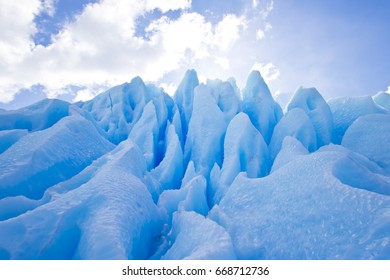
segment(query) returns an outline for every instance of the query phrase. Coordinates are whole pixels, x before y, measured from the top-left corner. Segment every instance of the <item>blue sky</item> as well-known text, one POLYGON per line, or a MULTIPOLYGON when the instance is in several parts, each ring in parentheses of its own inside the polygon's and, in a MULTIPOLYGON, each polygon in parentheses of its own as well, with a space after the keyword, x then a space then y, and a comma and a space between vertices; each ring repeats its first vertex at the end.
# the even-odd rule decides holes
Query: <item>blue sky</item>
POLYGON ((373 95, 379 91, 386 91, 390 85, 390 1, 304 0, 165 0, 138 0, 44 0, 16 1, 0 0, 0 108, 13 109, 29 104, 44 97, 61 98, 70 101, 85 100, 112 86, 128 81, 138 75, 147 81, 163 87, 172 94, 187 68, 196 68, 201 81, 211 78, 227 79, 232 76, 236 78, 239 87, 243 88, 247 76, 252 69, 260 70, 275 96, 281 100, 288 98, 299 86, 316 87, 325 97, 373 95))

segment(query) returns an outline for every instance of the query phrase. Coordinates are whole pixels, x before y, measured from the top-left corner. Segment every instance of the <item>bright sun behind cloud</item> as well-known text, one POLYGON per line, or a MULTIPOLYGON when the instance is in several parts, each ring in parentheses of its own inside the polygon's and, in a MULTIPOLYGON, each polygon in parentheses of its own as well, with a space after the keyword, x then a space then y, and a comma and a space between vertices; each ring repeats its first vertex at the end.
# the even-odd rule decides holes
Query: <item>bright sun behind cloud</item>
MULTIPOLYGON (((264 25, 270 9, 269 3, 262 5, 255 1, 252 6, 244 7, 240 13, 227 13, 212 17, 207 16, 206 7, 204 12, 191 9, 192 4, 190 0, 163 1, 107 0, 86 3, 80 12, 62 22, 58 32, 51 34, 49 44, 41 44, 33 38, 39 33, 40 22, 36 20, 43 15, 49 19, 55 17, 59 12, 56 5, 58 1, 30 0, 26 6, 26 1, 12 1, 0 0, 1 12, 0 28, 7 31, 0 35, 1 78, 0 85, 0 102, 7 102, 12 100, 17 92, 22 89, 28 89, 41 84, 47 97, 73 96, 73 100, 83 100, 91 98, 102 90, 130 80, 133 76, 141 76, 144 80, 158 84, 177 85, 186 69, 195 67, 201 75, 217 78, 227 78, 244 71, 246 76, 254 62, 250 61, 243 66, 238 67, 236 58, 239 54, 236 45, 245 45, 248 38, 256 39, 257 28, 247 26, 254 21, 247 12, 248 9, 257 9, 259 14, 264 15, 258 25, 264 25)), ((249 49, 248 54, 254 51, 249 49)))
POLYGON ((228 0, 164 0, 80 0, 76 1, 60 0, 0 0, 0 107, 11 109, 27 105, 36 99, 44 97, 64 99, 68 101, 86 100, 113 86, 129 81, 137 75, 145 81, 162 87, 172 95, 187 69, 196 69, 200 77, 225 80, 234 76, 239 87, 243 89, 250 70, 256 69, 260 71, 274 94, 290 96, 300 86, 316 87, 327 98, 344 95, 353 96, 374 94, 380 91, 386 91, 389 81, 390 57, 386 47, 390 41, 388 29, 390 20, 386 13, 390 4, 384 1, 380 4, 368 1, 356 4, 353 9, 346 1, 333 0, 321 2, 299 0, 294 2, 275 0, 228 0))

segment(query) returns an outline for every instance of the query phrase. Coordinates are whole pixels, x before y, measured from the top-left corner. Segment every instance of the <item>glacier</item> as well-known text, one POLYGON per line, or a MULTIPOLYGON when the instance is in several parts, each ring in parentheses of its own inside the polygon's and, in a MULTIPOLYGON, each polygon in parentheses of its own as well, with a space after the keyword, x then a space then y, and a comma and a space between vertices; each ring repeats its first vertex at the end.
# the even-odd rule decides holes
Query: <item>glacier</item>
POLYGON ((17 110, 0 110, 0 259, 268 259, 390 259, 390 94, 382 91, 374 96, 342 97, 325 100, 317 89, 300 87, 295 91, 284 112, 274 98, 266 82, 258 71, 251 72, 243 89, 238 88, 233 77, 225 81, 215 79, 200 83, 196 70, 187 70, 173 97, 155 85, 147 84, 139 77, 110 89, 85 102, 70 103, 54 99, 47 99, 17 110))

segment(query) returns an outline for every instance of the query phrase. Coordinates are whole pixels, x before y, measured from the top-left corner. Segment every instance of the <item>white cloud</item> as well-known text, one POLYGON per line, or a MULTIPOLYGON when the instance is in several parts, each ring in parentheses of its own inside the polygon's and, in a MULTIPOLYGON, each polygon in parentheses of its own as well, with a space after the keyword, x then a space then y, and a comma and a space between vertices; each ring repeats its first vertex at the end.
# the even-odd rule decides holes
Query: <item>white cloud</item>
MULTIPOLYGON (((51 2, 31 1, 11 1, 1 0, 0 27, 2 31, 0 36, 0 59, 2 79, 0 83, 0 101, 9 101, 17 88, 28 88, 35 84, 41 84, 45 86, 49 97, 54 97, 64 90, 68 85, 91 87, 97 83, 104 84, 110 86, 129 80, 134 76, 145 72, 145 65, 150 64, 154 56, 158 55, 158 50, 143 40, 134 36, 136 19, 148 11, 145 1, 128 0, 104 0, 98 3, 87 5, 84 10, 74 21, 67 24, 53 39, 53 43, 47 47, 41 46, 35 46, 31 38, 36 31, 34 17, 46 8, 50 7, 51 2)), ((179 7, 173 3, 170 7, 179 7)), ((167 5, 162 9, 169 9, 167 5)))
POLYGON ((220 65, 223 69, 228 69, 230 64, 229 63, 229 59, 224 57, 215 57, 215 60, 214 60, 216 64, 220 65))
POLYGON ((263 19, 266 19, 272 11, 274 7, 274 3, 273 0, 270 1, 266 3, 266 7, 260 11, 261 16, 262 14, 263 19))
POLYGON ((91 99, 97 94, 88 89, 84 89, 77 91, 76 96, 73 100, 75 102, 82 101, 86 101, 91 99))
POLYGON ((40 12, 41 6, 41 2, 38 0, 24 1, 18 1, 0 0, 0 58, 0 68, 6 67, 10 64, 18 63, 23 60, 30 51, 33 46, 29 37, 36 32, 36 27, 33 23, 33 18, 40 12))
POLYGON ((280 73, 280 71, 272 64, 274 63, 265 63, 267 64, 260 63, 256 63, 252 66, 252 70, 259 70, 266 83, 269 83, 275 80, 279 77, 280 73))
POLYGON ((55 3, 59 0, 41 0, 42 6, 42 11, 46 13, 50 16, 54 16, 55 12, 55 3))
POLYGON ((390 94, 390 87, 389 85, 386 92, 390 94))
POLYGON ((36 33, 37 29, 33 21, 36 15, 48 9, 42 1, 38 0, 32 0, 28 1, 18 0, 11 1, 5 0, 0 0, 0 78, 0 101, 7 102, 11 101, 18 90, 26 85, 18 79, 23 75, 28 75, 28 73, 18 72, 18 65, 23 63, 31 54, 34 48, 34 44, 31 39, 32 35, 36 33))
POLYGON ((182 10, 187 9, 191 7, 191 0, 171 0, 167 1, 155 0, 147 0, 147 9, 151 10, 155 9, 155 8, 160 10, 164 13, 170 10, 182 10))
POLYGON ((253 8, 257 8, 258 4, 259 4, 258 1, 259 0, 252 0, 252 6, 253 8))
POLYGON ((209 22, 201 15, 197 13, 184 13, 176 20, 171 20, 165 17, 151 23, 147 30, 151 34, 150 39, 154 47, 159 49, 160 55, 155 58, 153 63, 145 72, 146 75, 152 76, 156 79, 161 77, 163 73, 182 68, 195 68, 199 70, 204 69, 203 62, 207 61, 207 69, 229 69, 229 60, 223 57, 231 48, 240 37, 240 32, 245 26, 244 19, 233 15, 225 15, 221 21, 214 25, 209 22))
POLYGON ((205 57, 209 55, 209 48, 213 33, 211 23, 205 21, 204 17, 197 13, 184 13, 178 20, 170 20, 165 17, 152 23, 147 30, 154 34, 151 38, 155 46, 158 46, 161 50, 163 55, 157 58, 157 63, 164 63, 169 70, 176 69, 180 62, 180 60, 186 57, 186 53, 191 55, 187 56, 197 59, 205 57))
POLYGON ((52 38, 52 43, 48 46, 34 45, 32 37, 37 31, 34 21, 35 16, 43 12, 54 14, 55 0, 46 0, 16 1, 0 0, 0 27, 1 31, 0 36, 0 101, 5 102, 12 100, 14 94, 21 88, 28 88, 37 84, 44 86, 49 97, 55 97, 62 93, 71 91, 69 84, 84 88, 76 93, 75 100, 83 100, 97 94, 99 90, 125 82, 138 75, 146 81, 169 84, 174 81, 161 80, 165 74, 180 70, 180 79, 185 69, 195 68, 204 75, 210 77, 217 74, 233 76, 237 73, 247 72, 248 67, 244 70, 236 66, 245 44, 244 36, 249 37, 249 19, 244 15, 224 15, 220 22, 212 23, 207 21, 203 15, 188 10, 191 4, 191 0, 160 1, 150 0, 146 1, 128 0, 106 0, 86 5, 83 11, 72 21, 63 26, 60 32, 52 38), (182 9, 180 17, 174 20, 164 16, 154 21, 146 28, 147 37, 136 36, 137 19, 154 8, 163 11, 182 9))
POLYGON ((265 32, 263 30, 259 29, 256 33, 256 36, 257 40, 261 40, 261 39, 265 38, 265 32))
POLYGON ((241 30, 246 28, 246 23, 244 17, 238 17, 235 15, 229 14, 224 16, 222 20, 218 23, 215 29, 215 33, 213 39, 214 43, 223 50, 227 50, 233 43, 239 39, 241 30))

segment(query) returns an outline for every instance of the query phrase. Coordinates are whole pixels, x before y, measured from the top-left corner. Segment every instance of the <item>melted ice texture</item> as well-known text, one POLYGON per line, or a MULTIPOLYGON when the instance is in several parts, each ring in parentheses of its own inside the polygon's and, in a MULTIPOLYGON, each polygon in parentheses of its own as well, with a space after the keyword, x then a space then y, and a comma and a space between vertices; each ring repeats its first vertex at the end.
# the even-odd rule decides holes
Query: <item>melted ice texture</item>
POLYGON ((160 88, 146 84, 138 76, 128 83, 115 87, 86 102, 73 104, 58 100, 45 100, 18 110, 0 112, 0 259, 390 259, 390 94, 382 92, 373 97, 342 97, 326 101, 315 88, 298 88, 284 113, 258 71, 250 73, 245 88, 240 91, 234 81, 209 80, 200 85, 196 71, 188 70, 173 99, 160 88))

